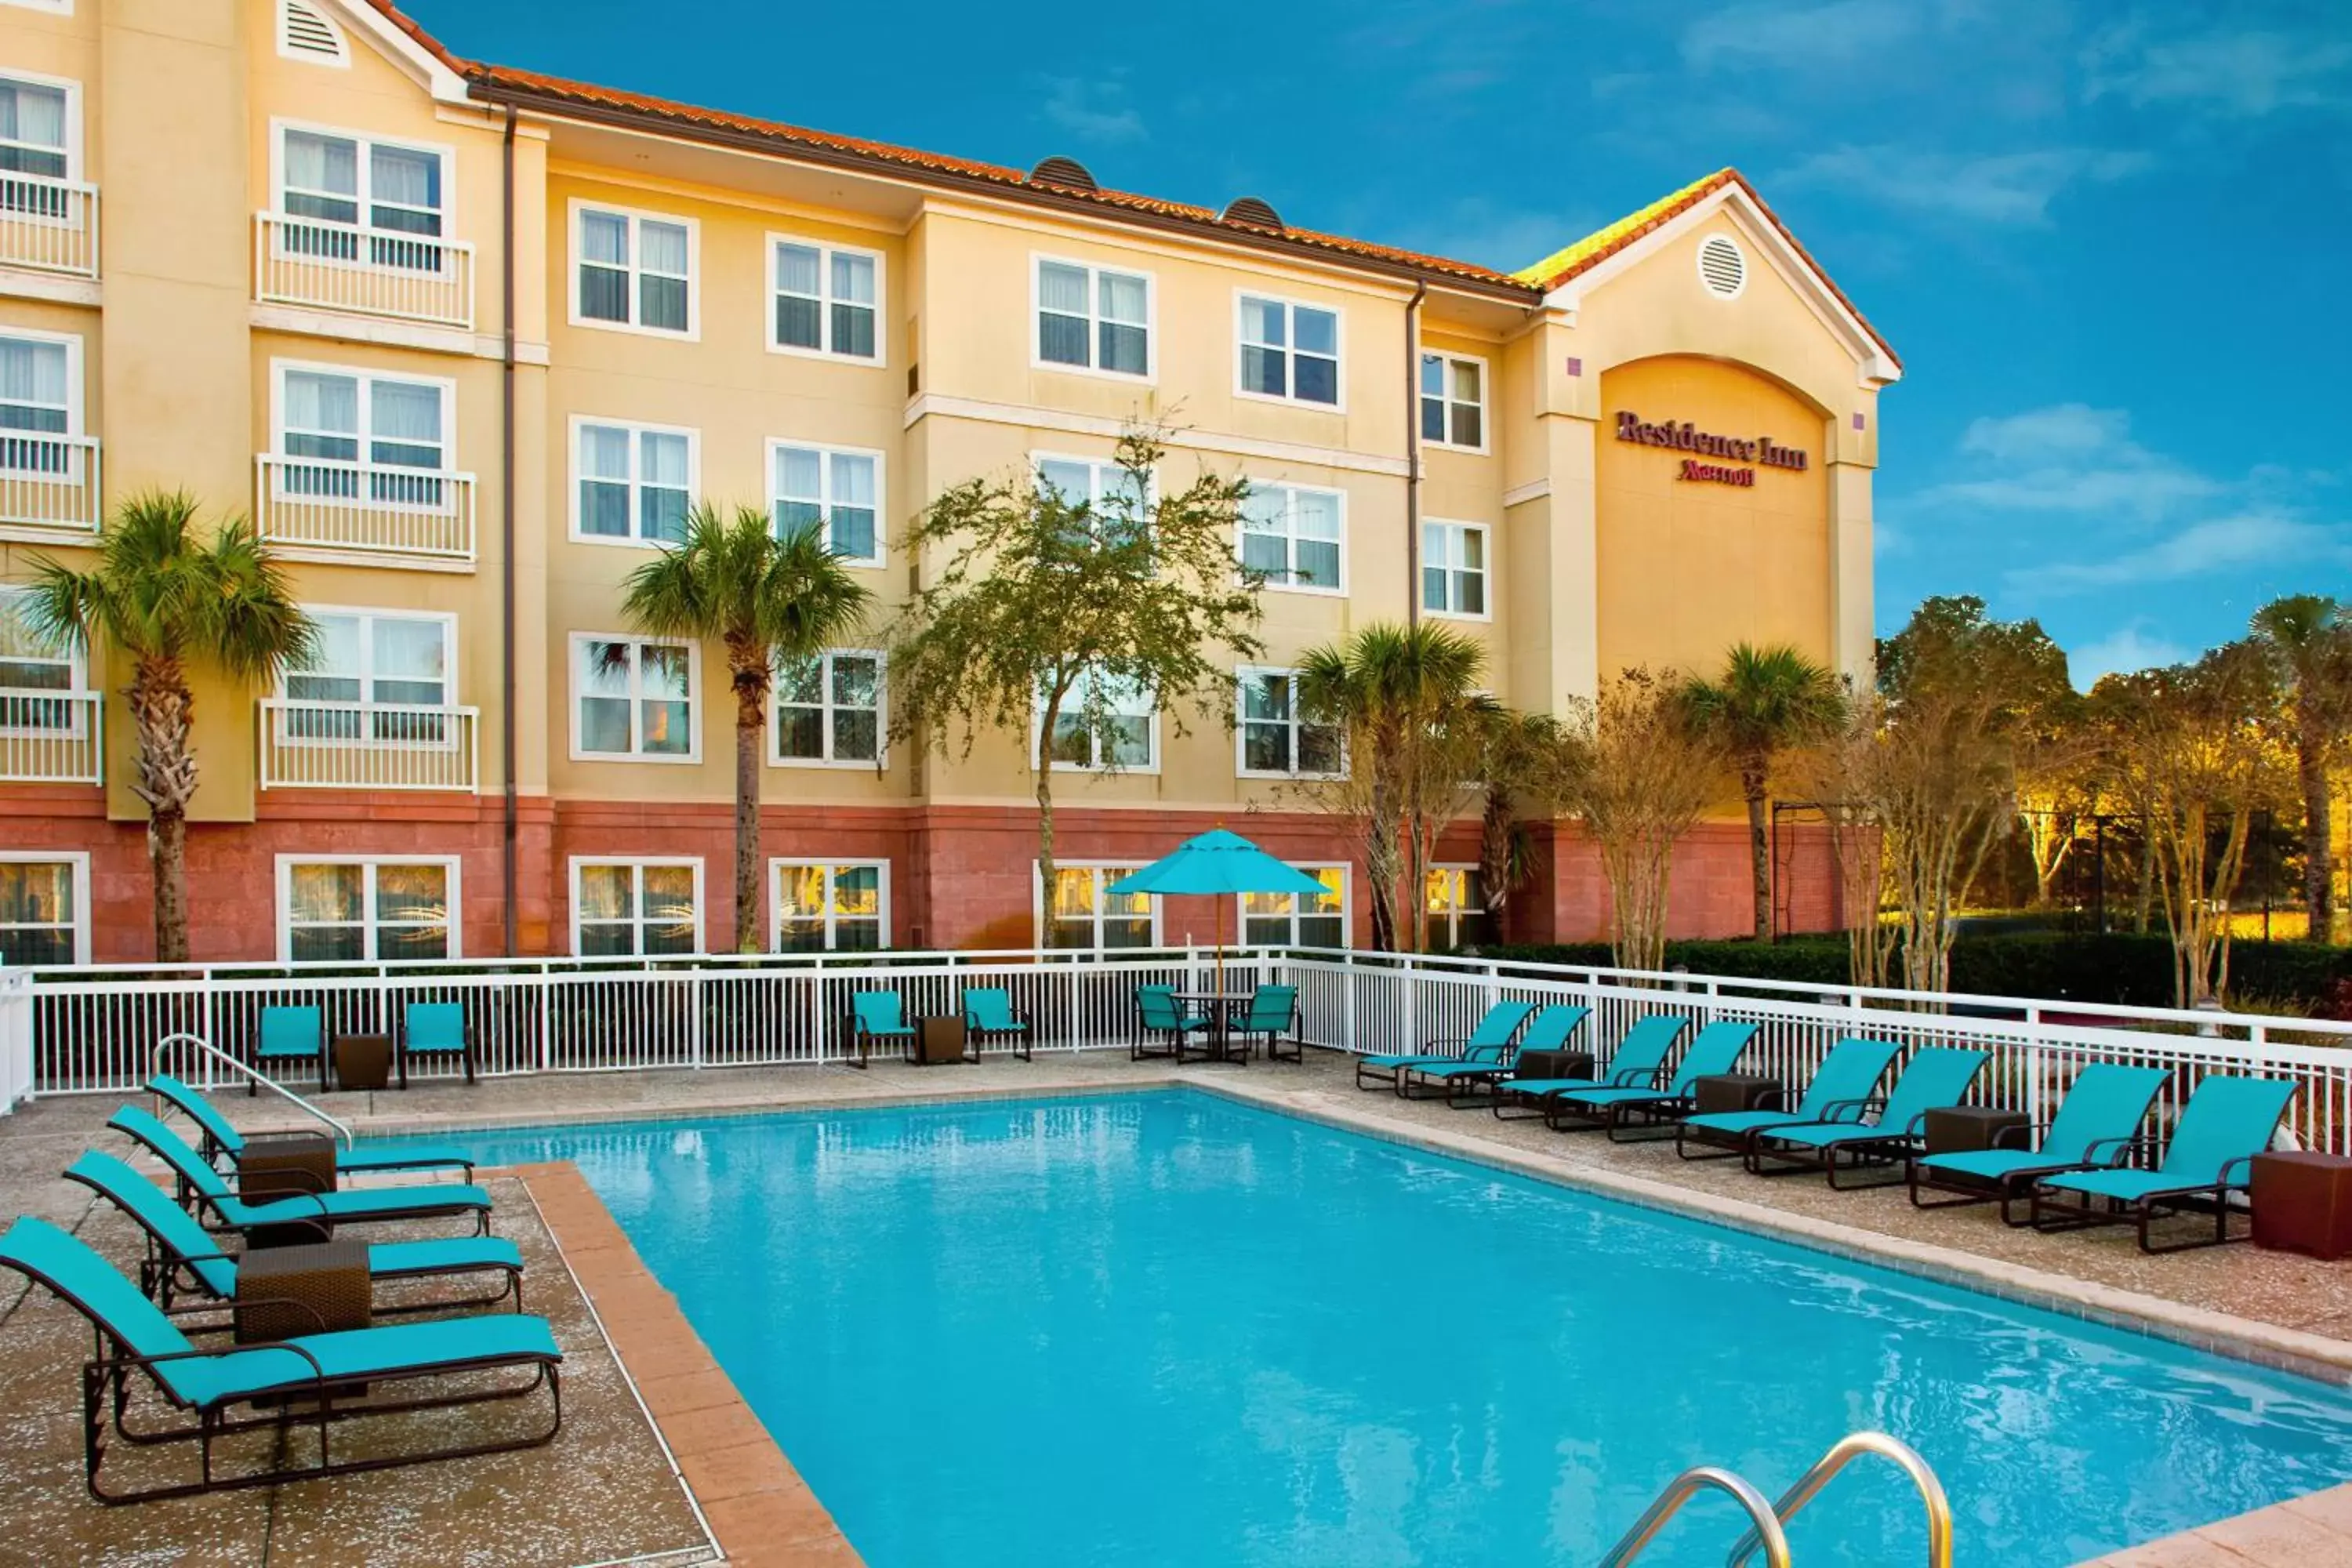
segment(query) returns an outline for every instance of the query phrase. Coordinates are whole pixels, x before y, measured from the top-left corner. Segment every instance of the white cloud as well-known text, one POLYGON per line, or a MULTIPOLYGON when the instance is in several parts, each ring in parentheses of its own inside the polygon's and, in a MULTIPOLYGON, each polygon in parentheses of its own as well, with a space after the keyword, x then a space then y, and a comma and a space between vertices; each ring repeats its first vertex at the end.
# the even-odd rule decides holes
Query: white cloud
POLYGON ((1511 208, 1483 196, 1466 196, 1435 212, 1425 212, 1419 222, 1401 230, 1400 241, 1435 255, 1507 270, 1529 266, 1600 226, 1587 216, 1564 216, 1557 211, 1511 208))
POLYGON ((2098 641, 2067 651, 2070 679, 2077 689, 2087 691, 2100 678, 2112 673, 2126 673, 2183 662, 2191 656, 2192 648, 2148 630, 2148 621, 2137 618, 2098 641))
POLYGON ((2091 515, 2125 514, 2142 521, 2160 519, 2222 492, 2224 487, 2210 477, 2145 447, 2131 438, 2127 412, 2067 403, 2009 416, 1978 418, 1964 432, 1958 449, 1977 470, 1973 475, 1928 488, 1916 495, 1916 504, 2091 515))
POLYGON ((1140 113, 1126 101, 1125 84, 1118 79, 1103 80, 1068 77, 1045 78, 1046 94, 1039 110, 1048 121, 1087 142, 1117 143, 1145 140, 1149 133, 1140 113))
POLYGON ((2083 147, 2058 147, 2015 153, 1971 156, 1884 144, 1866 147, 1849 145, 1816 153, 1770 177, 1774 187, 1832 189, 1925 216, 2004 226, 2036 227, 2049 224, 2051 205, 2066 188, 2078 183, 2106 183, 2128 177, 2150 166, 2146 153, 2083 147))
POLYGON ((2202 521, 2183 528, 2154 544, 2094 561, 2063 563, 2013 569, 2005 575, 2013 589, 2060 593, 2183 581, 2200 577, 2225 575, 2256 566, 2292 566, 2300 576, 2324 576, 2352 568, 2352 529, 2305 521, 2276 513, 2253 512, 2202 521))
POLYGON ((2152 39, 2144 25, 2135 21, 2105 30, 2084 50, 2085 98, 2118 97, 2135 107, 2167 105, 2203 109, 2222 116, 2252 119, 2291 109, 2344 110, 2352 106, 2352 39, 2342 35, 2301 37, 2280 31, 2221 29, 2152 39))
POLYGON ((1696 18, 1684 28, 1680 47, 1685 61, 1696 68, 1757 63, 1786 68, 1829 69, 1865 61, 1914 35, 1924 20, 1925 0, 1829 0, 1820 4, 1790 5, 1765 3, 1735 5, 1696 18))

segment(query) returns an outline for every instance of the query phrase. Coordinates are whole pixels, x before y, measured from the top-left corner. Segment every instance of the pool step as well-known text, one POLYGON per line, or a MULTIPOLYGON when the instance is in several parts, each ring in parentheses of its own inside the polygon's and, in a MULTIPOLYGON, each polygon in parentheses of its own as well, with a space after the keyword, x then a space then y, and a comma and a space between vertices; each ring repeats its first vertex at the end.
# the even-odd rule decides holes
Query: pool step
POLYGON ((1685 1504, 1702 1490, 1716 1489, 1729 1494, 1751 1520, 1751 1528, 1732 1549, 1727 1568, 1740 1568, 1760 1547, 1767 1568, 1790 1568, 1790 1559, 1784 1528, 1850 1461, 1868 1454, 1885 1458, 1906 1473, 1919 1490, 1926 1508, 1928 1527, 1927 1568, 1951 1568, 1952 1524, 1948 1497, 1931 1468, 1913 1448, 1886 1434, 1859 1430, 1836 1443, 1775 1502, 1769 1502, 1750 1481, 1720 1467, 1702 1466, 1685 1471, 1668 1485, 1601 1563, 1601 1568, 1622 1568, 1633 1563, 1685 1504))

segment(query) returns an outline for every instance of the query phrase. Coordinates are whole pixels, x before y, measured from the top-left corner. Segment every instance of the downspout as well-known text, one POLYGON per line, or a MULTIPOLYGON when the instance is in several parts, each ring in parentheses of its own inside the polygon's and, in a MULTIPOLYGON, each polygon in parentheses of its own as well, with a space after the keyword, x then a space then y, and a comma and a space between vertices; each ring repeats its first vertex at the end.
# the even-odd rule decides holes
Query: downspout
POLYGON ((501 573, 501 733, 503 802, 502 871, 504 896, 503 925, 505 955, 517 955, 519 931, 518 910, 517 672, 516 477, 517 418, 517 342, 516 184, 515 164, 518 109, 508 105, 503 130, 502 254, 501 573))
POLYGON ((1420 584, 1420 509, 1421 461, 1418 324, 1420 310, 1427 291, 1425 280, 1418 280, 1406 307, 1405 353, 1407 374, 1407 449, 1406 503, 1408 581, 1407 585, 1407 626, 1417 627, 1420 617, 1422 593, 1420 584))

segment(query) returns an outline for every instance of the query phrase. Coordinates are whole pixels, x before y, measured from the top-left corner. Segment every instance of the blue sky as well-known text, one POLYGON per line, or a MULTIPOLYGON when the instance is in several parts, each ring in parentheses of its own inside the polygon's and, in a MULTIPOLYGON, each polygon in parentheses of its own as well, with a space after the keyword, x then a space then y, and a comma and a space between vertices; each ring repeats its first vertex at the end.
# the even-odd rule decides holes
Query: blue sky
POLYGON ((1513 268, 1722 164, 1738 165, 1905 357, 1907 377, 1883 398, 1877 601, 1884 631, 1927 593, 1980 593, 2001 616, 2037 616, 2071 654, 2076 679, 2178 658, 2242 632, 2250 611, 2279 592, 2352 593, 2352 4, 2126 4, 2105 0, 1768 0, 1693 5, 1470 0, 1100 5, 783 7, 769 0, 694 0, 652 28, 637 0, 408 0, 408 9, 461 54, 1023 167, 1051 152, 1080 156, 1108 184, 1212 205, 1259 194, 1293 222, 1513 268))

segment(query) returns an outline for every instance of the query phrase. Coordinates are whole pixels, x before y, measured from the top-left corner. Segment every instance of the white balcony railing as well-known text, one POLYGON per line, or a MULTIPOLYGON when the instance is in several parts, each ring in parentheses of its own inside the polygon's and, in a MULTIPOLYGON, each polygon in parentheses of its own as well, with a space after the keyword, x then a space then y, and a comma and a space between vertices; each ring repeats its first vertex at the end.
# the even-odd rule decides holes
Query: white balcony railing
POLYGON ((475 479, 472 474, 362 464, 358 462, 265 454, 257 457, 257 509, 262 538, 276 545, 325 552, 419 558, 449 563, 471 563, 475 553, 475 479))
POLYGON ((102 694, 79 690, 0 688, 0 783, 97 784, 102 782, 102 694))
POLYGON ((478 709, 470 708, 266 699, 260 704, 260 783, 262 787, 454 791, 472 792, 478 787, 478 709))
POLYGON ((99 205, 96 185, 23 173, 0 172, 0 266, 93 279, 99 274, 99 205))
POLYGON ((0 524, 86 534, 97 532, 101 518, 100 443, 96 437, 0 429, 0 524))
POLYGON ((473 330, 475 255, 471 245, 435 237, 377 230, 264 211, 256 219, 256 298, 259 302, 309 307, 365 316, 473 330))

